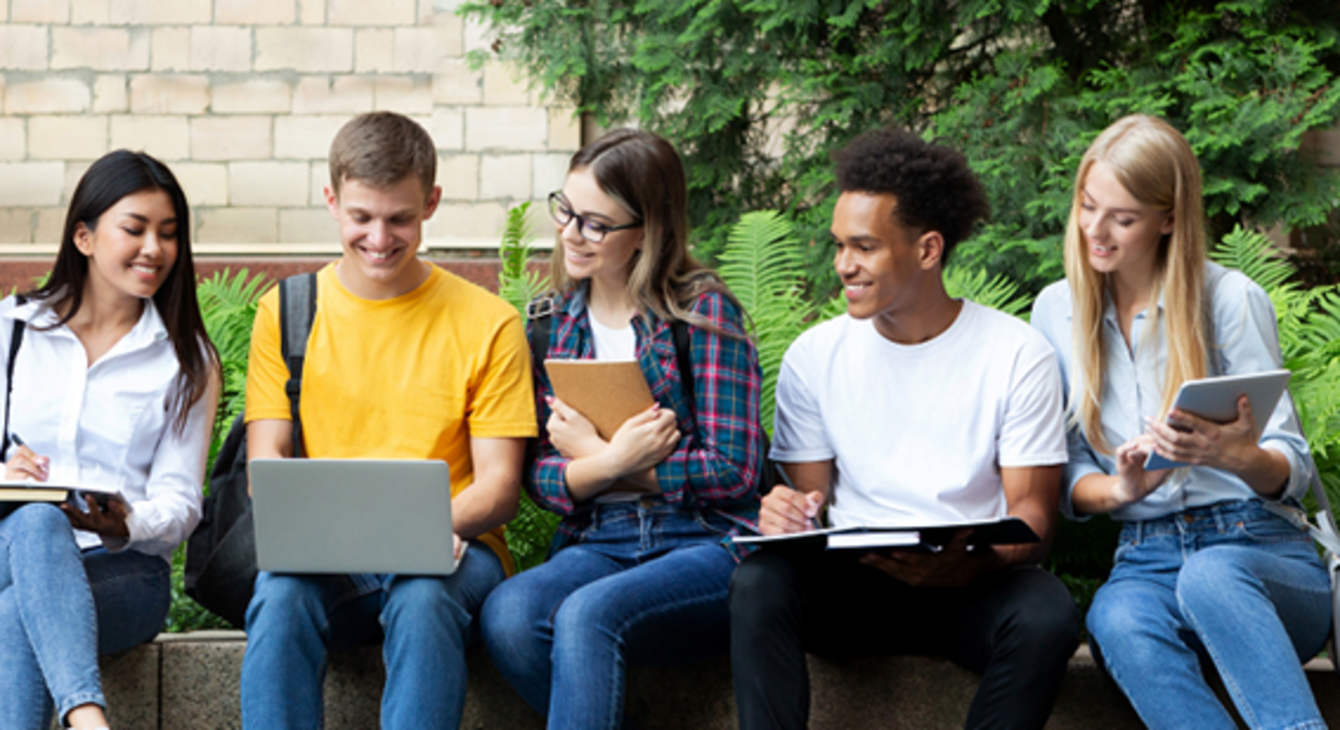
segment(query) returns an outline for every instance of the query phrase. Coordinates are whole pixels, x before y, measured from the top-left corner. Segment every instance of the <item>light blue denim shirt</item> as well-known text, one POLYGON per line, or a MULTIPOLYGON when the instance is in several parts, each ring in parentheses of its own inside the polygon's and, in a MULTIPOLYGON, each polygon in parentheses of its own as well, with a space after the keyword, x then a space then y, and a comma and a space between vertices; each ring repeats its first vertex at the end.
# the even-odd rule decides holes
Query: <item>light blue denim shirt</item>
MULTIPOLYGON (((1166 369, 1167 345, 1163 328, 1164 316, 1158 318, 1159 331, 1147 337, 1147 312, 1138 313, 1132 322, 1131 349, 1127 348, 1120 330, 1115 307, 1108 298, 1101 328, 1106 342, 1101 420, 1108 443, 1115 447, 1143 433, 1145 418, 1157 418, 1162 404, 1162 380, 1166 369)), ((1207 261, 1205 278, 1211 313, 1210 374, 1243 374, 1281 368, 1281 360, 1275 312, 1270 298, 1263 289, 1241 273, 1207 261)), ((1174 470, 1165 482, 1143 500, 1111 513, 1116 520, 1145 520, 1228 500, 1259 497, 1245 482, 1229 472, 1207 467, 1190 467, 1174 470)), ((1295 416, 1292 402, 1287 392, 1270 415, 1259 443, 1284 454, 1290 462, 1290 477, 1284 496, 1299 498, 1307 491, 1313 464, 1295 416)), ((1034 305, 1031 321, 1057 350, 1068 395, 1072 377, 1082 377, 1074 368, 1071 291, 1064 279, 1045 288, 1034 305)), ((1114 457, 1096 453, 1078 424, 1068 431, 1069 460, 1062 511, 1077 520, 1070 498, 1075 484, 1090 473, 1116 474, 1114 457)))

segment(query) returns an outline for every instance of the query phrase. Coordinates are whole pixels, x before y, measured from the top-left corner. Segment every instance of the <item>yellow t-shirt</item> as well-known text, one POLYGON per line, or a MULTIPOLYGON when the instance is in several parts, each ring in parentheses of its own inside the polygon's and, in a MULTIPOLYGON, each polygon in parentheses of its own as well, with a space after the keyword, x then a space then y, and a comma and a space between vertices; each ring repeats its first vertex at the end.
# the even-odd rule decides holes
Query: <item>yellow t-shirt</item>
MULTIPOLYGON (((474 481, 469 438, 531 437, 537 434, 528 347, 519 315, 509 304, 479 287, 433 265, 429 278, 412 292, 389 300, 374 301, 357 298, 341 284, 332 263, 317 273, 318 305, 306 353, 300 406, 305 454, 313 458, 440 459, 449 463, 452 494, 457 495, 474 481)), ((278 287, 261 297, 252 334, 246 390, 246 420, 291 419, 285 385, 288 375, 281 351, 278 287)), ((478 537, 498 554, 509 574, 513 568, 501 527, 478 537)))

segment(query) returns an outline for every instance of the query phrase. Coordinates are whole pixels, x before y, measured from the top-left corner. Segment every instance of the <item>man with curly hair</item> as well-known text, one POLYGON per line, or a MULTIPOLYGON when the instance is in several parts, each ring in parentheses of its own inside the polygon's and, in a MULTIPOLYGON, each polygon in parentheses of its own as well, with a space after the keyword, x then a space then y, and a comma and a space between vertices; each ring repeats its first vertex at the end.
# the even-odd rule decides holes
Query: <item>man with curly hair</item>
POLYGON ((943 550, 795 551, 764 549, 745 559, 734 575, 731 591, 733 675, 741 728, 804 728, 808 721, 810 693, 805 655, 924 654, 943 656, 981 675, 981 683, 967 714, 967 727, 1042 727, 1050 713, 1078 636, 1078 613, 1064 584, 1040 567, 1055 525, 1062 465, 1067 461, 1061 380, 1053 349, 1030 326, 1015 318, 946 293, 941 272, 953 249, 989 211, 984 191, 961 153, 906 132, 882 130, 860 136, 836 156, 840 195, 833 214, 834 265, 843 282, 849 313, 808 330, 787 350, 778 383, 773 456, 795 487, 777 486, 764 498, 759 526, 765 535, 815 530, 825 512, 831 526, 952 524, 1016 516, 1043 538, 1038 544, 971 546, 969 530, 958 530, 943 550))

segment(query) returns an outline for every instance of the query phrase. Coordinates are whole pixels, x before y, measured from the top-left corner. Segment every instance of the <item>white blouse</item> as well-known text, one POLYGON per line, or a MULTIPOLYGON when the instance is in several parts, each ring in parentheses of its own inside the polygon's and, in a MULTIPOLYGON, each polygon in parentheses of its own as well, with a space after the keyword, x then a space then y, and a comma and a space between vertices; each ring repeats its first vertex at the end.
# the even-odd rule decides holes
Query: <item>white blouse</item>
MULTIPOLYGON (((15 319, 27 322, 15 364, 9 425, 35 453, 50 457, 50 478, 119 488, 132 510, 127 520, 129 538, 112 538, 77 530, 77 542, 82 549, 103 545, 110 551, 133 549, 169 561, 176 546, 188 537, 200 519, 203 481, 215 405, 207 395, 190 409, 185 429, 179 432, 167 407, 180 367, 164 324, 151 299, 136 325, 91 367, 87 365, 87 351, 67 325, 44 330, 59 319, 51 309, 38 301, 19 306, 12 296, 0 301, 0 366, 8 356, 15 319)), ((4 371, 0 367, 0 399, 7 385, 4 371)))

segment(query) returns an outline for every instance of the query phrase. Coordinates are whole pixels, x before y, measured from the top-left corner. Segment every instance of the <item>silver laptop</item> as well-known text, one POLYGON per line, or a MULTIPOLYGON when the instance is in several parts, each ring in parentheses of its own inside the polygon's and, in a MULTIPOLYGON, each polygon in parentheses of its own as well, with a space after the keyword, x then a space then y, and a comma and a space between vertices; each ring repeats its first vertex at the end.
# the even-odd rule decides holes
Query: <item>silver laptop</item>
POLYGON ((277 573, 388 573, 414 575, 446 575, 455 572, 449 468, 444 461, 418 460, 273 459, 254 459, 250 464, 258 568, 277 573))

